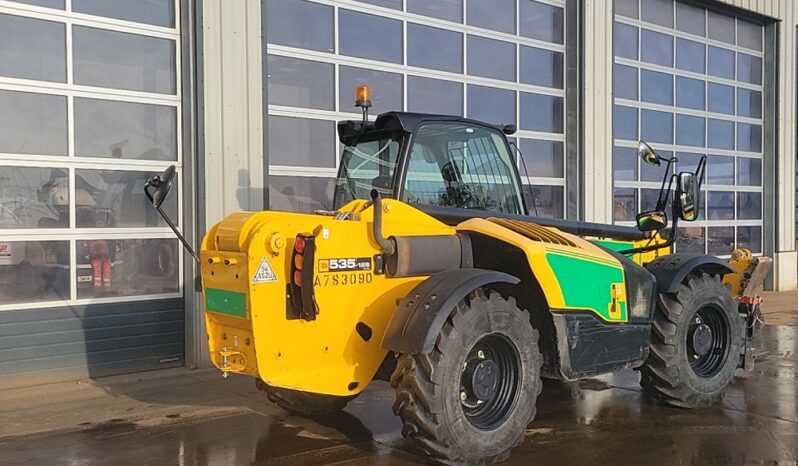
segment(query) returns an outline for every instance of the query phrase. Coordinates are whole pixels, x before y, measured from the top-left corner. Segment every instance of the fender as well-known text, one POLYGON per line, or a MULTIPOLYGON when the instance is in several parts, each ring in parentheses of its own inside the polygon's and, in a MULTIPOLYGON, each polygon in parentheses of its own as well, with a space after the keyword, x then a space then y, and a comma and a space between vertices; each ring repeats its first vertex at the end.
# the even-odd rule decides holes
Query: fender
POLYGON ((658 257, 653 261, 645 265, 646 269, 655 276, 659 293, 675 293, 677 288, 691 272, 696 272, 722 275, 735 272, 728 263, 714 256, 699 254, 676 253, 658 257))
POLYGON ((382 349, 404 354, 427 353, 433 350, 436 338, 455 305, 472 291, 482 286, 494 283, 518 284, 520 279, 506 273, 482 269, 451 269, 434 274, 419 284, 403 299, 399 302, 383 337, 382 349))

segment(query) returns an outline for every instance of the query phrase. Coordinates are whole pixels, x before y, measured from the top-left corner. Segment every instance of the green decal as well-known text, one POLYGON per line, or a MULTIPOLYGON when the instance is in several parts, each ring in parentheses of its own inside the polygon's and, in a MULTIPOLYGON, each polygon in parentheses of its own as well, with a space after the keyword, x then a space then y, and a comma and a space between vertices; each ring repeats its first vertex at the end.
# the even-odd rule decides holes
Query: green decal
POLYGON ((546 256, 547 260, 559 282, 567 308, 574 309, 592 310, 604 320, 613 321, 627 321, 627 315, 626 303, 622 301, 617 304, 620 312, 613 316, 610 315, 610 306, 612 302, 612 284, 624 284, 623 270, 617 262, 602 258, 558 251, 548 250, 546 256))
POLYGON ((246 318, 246 295, 242 293, 218 289, 208 288, 205 291, 205 306, 207 311, 218 313, 241 318, 246 318))
POLYGON ((606 248, 617 252, 628 249, 634 248, 635 246, 633 242, 612 241, 608 240, 592 240, 593 243, 606 248))

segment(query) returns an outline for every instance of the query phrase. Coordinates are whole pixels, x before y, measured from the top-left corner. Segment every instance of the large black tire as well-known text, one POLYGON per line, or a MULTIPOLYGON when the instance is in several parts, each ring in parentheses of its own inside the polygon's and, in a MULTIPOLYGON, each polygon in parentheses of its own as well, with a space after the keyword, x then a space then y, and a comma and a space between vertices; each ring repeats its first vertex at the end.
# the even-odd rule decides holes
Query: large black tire
POLYGON ((506 460, 514 447, 523 441, 527 426, 536 414, 536 400, 542 388, 540 373, 542 359, 538 346, 538 332, 531 326, 528 312, 520 310, 512 297, 508 300, 493 291, 488 298, 480 289, 460 302, 450 315, 438 337, 434 350, 428 354, 399 354, 397 367, 391 378, 391 384, 396 390, 395 412, 403 422, 402 435, 414 440, 418 448, 441 463, 489 464, 506 460), (508 395, 484 396, 484 402, 475 394, 485 393, 484 386, 492 386, 495 393, 508 395), (480 364, 491 374, 484 378, 478 374, 480 364))
POLYGON ((726 388, 732 381, 737 368, 743 343, 742 332, 744 327, 735 302, 728 289, 721 284, 720 277, 704 274, 690 276, 685 284, 680 285, 676 293, 660 293, 652 327, 652 337, 649 357, 641 369, 641 385, 645 392, 668 404, 686 408, 691 408, 709 405, 721 399, 726 388))
POLYGON ((295 390, 270 386, 256 379, 256 386, 261 390, 265 392, 269 400, 278 406, 290 412, 306 416, 319 416, 331 414, 343 410, 348 402, 355 398, 355 396, 336 396, 304 392, 295 390))

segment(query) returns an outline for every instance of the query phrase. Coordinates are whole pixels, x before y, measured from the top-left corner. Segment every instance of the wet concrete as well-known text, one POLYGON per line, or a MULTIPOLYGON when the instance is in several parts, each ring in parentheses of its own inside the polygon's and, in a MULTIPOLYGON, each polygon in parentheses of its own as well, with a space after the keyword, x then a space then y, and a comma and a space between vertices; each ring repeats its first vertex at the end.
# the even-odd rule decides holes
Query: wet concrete
MULTIPOLYGON (((651 464, 798 464, 798 327, 767 326, 759 342, 757 368, 737 380, 720 405, 695 411, 661 406, 640 393, 637 372, 629 371, 570 384, 546 381, 538 406, 538 418, 529 426, 526 440, 514 453, 508 464, 628 465, 651 464)), ((376 383, 339 415, 312 419, 295 416, 274 409, 221 412, 185 419, 178 413, 168 414, 168 422, 152 425, 120 417, 97 424, 88 423, 76 429, 0 438, 0 465, 182 465, 186 464, 237 465, 329 465, 333 464, 396 465, 428 463, 400 434, 400 424, 391 413, 392 391, 385 383, 376 383)))

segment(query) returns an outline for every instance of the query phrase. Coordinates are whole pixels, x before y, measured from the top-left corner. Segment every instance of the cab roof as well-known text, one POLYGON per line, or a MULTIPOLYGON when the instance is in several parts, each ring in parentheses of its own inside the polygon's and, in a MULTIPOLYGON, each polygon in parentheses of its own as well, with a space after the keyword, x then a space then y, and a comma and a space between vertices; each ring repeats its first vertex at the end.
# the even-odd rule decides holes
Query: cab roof
POLYGON ((348 145, 357 142, 361 139, 372 139, 398 132, 409 134, 413 133, 420 124, 432 121, 440 121, 464 123, 482 126, 501 131, 506 131, 506 127, 501 125, 494 125, 480 121, 457 116, 393 111, 380 114, 373 123, 368 123, 364 129, 361 121, 346 120, 338 122, 338 135, 341 142, 348 145))

